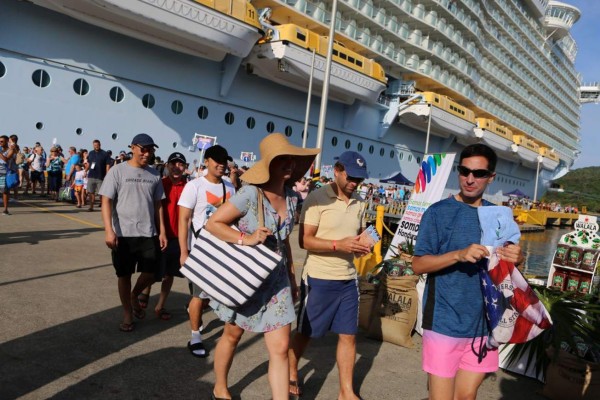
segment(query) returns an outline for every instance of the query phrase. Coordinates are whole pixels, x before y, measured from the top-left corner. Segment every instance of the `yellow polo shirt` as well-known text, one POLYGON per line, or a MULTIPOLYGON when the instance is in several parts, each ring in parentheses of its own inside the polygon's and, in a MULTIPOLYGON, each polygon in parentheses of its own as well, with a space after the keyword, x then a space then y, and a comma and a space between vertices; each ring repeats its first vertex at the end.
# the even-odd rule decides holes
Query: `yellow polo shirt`
MULTIPOLYGON (((300 220, 301 224, 318 226, 316 237, 328 240, 340 240, 349 236, 357 235, 366 224, 364 218, 366 204, 357 193, 353 193, 348 203, 337 196, 331 185, 326 185, 309 194, 304 201, 300 220)), ((353 263, 354 255, 340 252, 314 252, 308 251, 308 255, 304 265, 302 277, 310 276, 314 278, 333 280, 347 280, 356 278, 356 270, 353 263)))

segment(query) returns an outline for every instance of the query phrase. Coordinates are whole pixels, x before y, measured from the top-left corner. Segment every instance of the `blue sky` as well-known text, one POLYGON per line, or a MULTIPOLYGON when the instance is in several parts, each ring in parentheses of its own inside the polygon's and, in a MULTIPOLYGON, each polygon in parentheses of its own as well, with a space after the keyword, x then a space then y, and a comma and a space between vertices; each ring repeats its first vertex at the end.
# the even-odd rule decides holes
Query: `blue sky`
MULTIPOLYGON (((600 58, 600 0, 562 0, 566 3, 574 5, 581 11, 581 17, 570 30, 578 45, 578 52, 576 60, 576 70, 581 74, 583 83, 600 82, 600 69, 598 65, 600 58)), ((591 166, 600 166, 600 158, 598 154, 600 147, 600 104, 588 104, 581 107, 581 153, 572 168, 579 168, 591 166)))

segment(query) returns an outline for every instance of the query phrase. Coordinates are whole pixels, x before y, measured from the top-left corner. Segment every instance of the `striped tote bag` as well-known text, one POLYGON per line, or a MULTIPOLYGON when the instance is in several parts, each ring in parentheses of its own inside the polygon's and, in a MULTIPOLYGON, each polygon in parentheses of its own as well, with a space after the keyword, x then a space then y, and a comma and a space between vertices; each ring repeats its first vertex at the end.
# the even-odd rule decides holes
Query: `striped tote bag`
POLYGON ((210 297, 231 308, 237 308, 246 303, 259 288, 280 261, 282 257, 261 244, 254 246, 245 246, 226 242, 219 239, 210 233, 206 229, 202 229, 189 256, 180 271, 185 276, 198 286, 210 297))

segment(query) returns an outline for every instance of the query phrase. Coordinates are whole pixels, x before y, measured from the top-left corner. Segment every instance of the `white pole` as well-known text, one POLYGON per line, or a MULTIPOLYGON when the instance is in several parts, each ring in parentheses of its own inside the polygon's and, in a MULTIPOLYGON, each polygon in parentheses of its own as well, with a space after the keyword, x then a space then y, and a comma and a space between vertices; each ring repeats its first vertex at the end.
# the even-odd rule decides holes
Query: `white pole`
POLYGON ((313 80, 314 68, 316 49, 313 49, 312 54, 312 58, 310 75, 308 89, 306 109, 305 115, 304 132, 303 130, 302 148, 306 148, 308 132, 309 119, 312 90, 313 80))
POLYGON ((537 156, 537 165, 535 182, 534 193, 533 203, 535 203, 537 200, 538 183, 539 175, 540 165, 543 159, 542 160, 542 156, 537 156))
POLYGON ((427 128, 426 139, 425 149, 424 153, 425 155, 428 154, 429 141, 430 137, 430 131, 432 115, 433 107, 432 105, 428 105, 429 109, 429 115, 427 128))
MULTIPOLYGON (((335 31, 335 24, 337 8, 337 0, 333 0, 332 5, 330 28, 329 32, 327 56, 326 60, 325 73, 322 92, 317 137, 317 148, 321 149, 323 144, 327 108, 329 84, 332 59, 332 54, 335 31)), ((320 175, 321 161, 321 157, 322 153, 318 153, 315 159, 314 168, 313 180, 317 179, 320 175)))

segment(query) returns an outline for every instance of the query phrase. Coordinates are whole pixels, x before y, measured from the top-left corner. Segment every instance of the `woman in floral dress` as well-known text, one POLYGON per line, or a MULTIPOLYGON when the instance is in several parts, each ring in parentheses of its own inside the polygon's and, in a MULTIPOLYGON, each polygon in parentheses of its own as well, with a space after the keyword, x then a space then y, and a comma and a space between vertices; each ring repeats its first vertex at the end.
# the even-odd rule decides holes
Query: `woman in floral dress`
POLYGON ((242 180, 249 184, 244 186, 212 215, 205 226, 208 231, 224 241, 246 245, 254 245, 262 243, 282 256, 281 261, 254 296, 240 308, 232 309, 212 299, 210 304, 219 318, 225 322, 225 328, 215 350, 214 370, 216 378, 212 398, 218 400, 231 398, 228 388, 227 376, 232 363, 236 347, 244 331, 263 332, 269 356, 268 376, 273 399, 278 400, 288 399, 289 369, 287 356, 291 324, 296 319, 294 305, 298 294, 289 239, 293 226, 297 199, 290 186, 307 171, 319 150, 315 149, 305 149, 291 145, 283 134, 275 133, 264 138, 260 144, 261 160, 241 176, 242 180), (258 192, 263 194, 264 226, 260 228, 258 217, 258 192), (235 222, 240 232, 230 227, 235 222))

